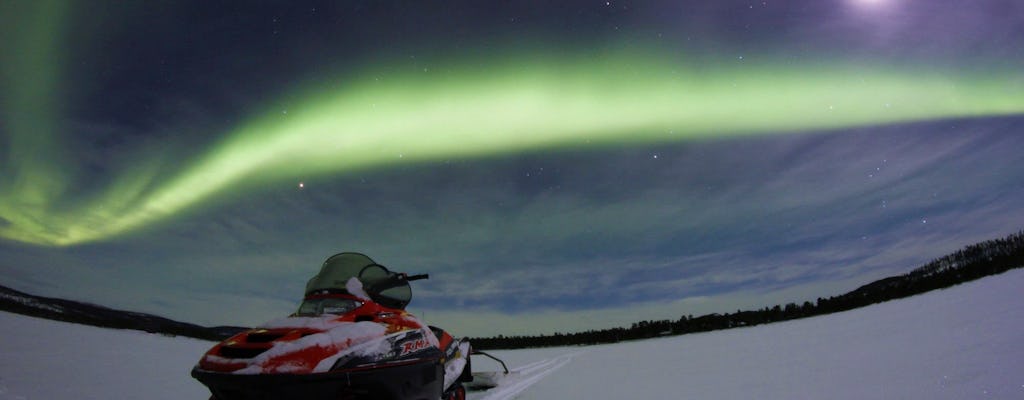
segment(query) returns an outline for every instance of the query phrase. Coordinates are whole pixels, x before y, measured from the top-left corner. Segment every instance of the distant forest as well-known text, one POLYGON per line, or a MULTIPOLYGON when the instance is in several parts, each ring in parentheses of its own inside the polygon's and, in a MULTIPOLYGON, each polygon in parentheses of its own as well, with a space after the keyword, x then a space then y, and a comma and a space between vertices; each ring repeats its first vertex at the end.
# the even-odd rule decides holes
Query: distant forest
POLYGON ((502 336, 470 339, 475 349, 511 349, 558 346, 603 344, 624 341, 751 326, 839 312, 948 287, 1024 266, 1024 230, 1002 239, 991 240, 968 246, 958 251, 930 262, 906 274, 882 279, 860 287, 848 293, 827 298, 818 298, 816 302, 806 301, 802 304, 791 303, 752 311, 739 311, 729 314, 711 314, 695 317, 685 315, 676 320, 639 321, 628 328, 622 327, 573 333, 558 333, 536 336, 502 336))

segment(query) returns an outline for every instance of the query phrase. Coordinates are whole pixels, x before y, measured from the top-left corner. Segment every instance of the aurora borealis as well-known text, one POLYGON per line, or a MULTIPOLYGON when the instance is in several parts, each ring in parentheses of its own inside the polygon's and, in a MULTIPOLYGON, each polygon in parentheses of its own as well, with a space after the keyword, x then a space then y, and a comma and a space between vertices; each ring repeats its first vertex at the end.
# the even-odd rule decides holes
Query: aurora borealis
MULTIPOLYGON (((841 0, 824 5, 756 3, 764 18, 750 18, 745 2, 676 5, 570 2, 548 10, 520 3, 489 7, 460 4, 448 12, 437 7, 374 3, 203 7, 201 3, 130 7, 109 3, 90 11, 73 2, 12 2, 4 5, 3 120, 0 190, 0 265, 20 286, 60 292, 60 286, 38 284, 65 274, 103 276, 129 285, 160 286, 146 271, 166 270, 181 290, 203 298, 262 297, 279 309, 296 295, 270 282, 303 282, 310 268, 334 251, 364 251, 384 263, 426 269, 449 281, 426 283, 421 305, 447 318, 442 293, 465 292, 449 301, 499 319, 529 311, 542 315, 576 314, 588 326, 619 323, 621 319, 595 317, 659 303, 706 302, 731 305, 785 298, 787 290, 813 297, 885 272, 902 271, 972 240, 983 240, 1016 229, 1003 218, 922 233, 906 229, 965 214, 1020 213, 1012 204, 1021 197, 1019 157, 1007 152, 1018 144, 1024 100, 1020 50, 1006 50, 1024 24, 1019 17, 974 13, 977 24, 935 34, 936 46, 923 49, 913 27, 923 15, 906 0, 864 7, 841 0), (555 299, 550 307, 525 298, 548 298, 529 289, 548 275, 579 280, 585 270, 604 278, 555 299), (810 255, 846 248, 844 235, 872 243, 855 254, 819 259, 810 255), (663 279, 620 276, 613 264, 662 271, 663 279), (974 175, 966 193, 926 189, 974 175), (212 287, 235 276, 252 276, 224 294, 212 287), (774 245, 742 246, 787 226, 774 245), (834 217, 840 209, 857 219, 804 230, 834 217), (864 24, 867 17, 876 19, 859 41, 847 24, 864 24), (862 168, 876 168, 866 183, 850 181, 862 168), (910 241, 922 255, 897 250, 895 240, 910 241), (844 55, 828 50, 830 40, 853 48, 844 55), (623 293, 606 299, 585 292, 620 289, 623 293), (889 215, 862 217, 882 204, 889 215), (622 192, 605 186, 623 175, 622 192), (710 261, 736 263, 729 268, 710 268, 710 261), (894 31, 880 49, 876 35, 894 31), (978 156, 995 165, 968 164, 978 156), (682 285, 659 289, 658 280, 682 285)), ((175 298, 173 285, 148 294, 127 293, 111 302, 150 302, 184 320, 197 306, 175 298)), ((104 289, 99 277, 91 289, 77 289, 86 297, 104 289)), ((548 322, 524 323, 537 329, 556 329, 548 322)), ((991 11, 1013 4, 991 1, 991 11)))
MULTIPOLYGON (((428 80, 400 77, 391 85, 375 85, 360 78, 340 92, 305 97, 286 118, 271 112, 243 123, 204 156, 167 180, 141 188, 135 175, 120 181, 129 183, 103 190, 83 209, 62 213, 49 209, 44 199, 61 196, 47 185, 59 184, 68 173, 45 171, 7 192, 5 204, 19 205, 4 214, 9 223, 1 231, 7 238, 46 245, 69 245, 96 240, 159 221, 228 191, 237 190, 247 181, 297 181, 309 177, 397 163, 485 156, 571 146, 683 141, 699 138, 845 127, 939 118, 1007 114, 1024 111, 1024 86, 1009 74, 982 79, 891 73, 838 67, 810 71, 757 67, 699 75, 677 64, 652 62, 639 55, 619 55, 566 65, 560 60, 540 60, 534 64, 485 68, 492 77, 461 71, 428 80)), ((15 130, 14 136, 41 137, 45 128, 15 130)), ((16 142, 11 153, 52 155, 33 147, 23 151, 16 142)), ((36 172, 38 156, 17 167, 36 172)))

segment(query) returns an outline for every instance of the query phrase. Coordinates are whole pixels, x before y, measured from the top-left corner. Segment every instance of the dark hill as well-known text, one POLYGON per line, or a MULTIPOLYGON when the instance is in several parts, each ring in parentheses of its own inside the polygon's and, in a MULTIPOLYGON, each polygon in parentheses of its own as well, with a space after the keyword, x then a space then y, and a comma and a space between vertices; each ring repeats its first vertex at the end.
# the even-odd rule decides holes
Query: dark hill
POLYGON ((180 322, 149 314, 113 309, 96 305, 68 300, 36 296, 0 286, 0 310, 42 318, 108 328, 141 330, 141 331, 219 341, 247 328, 227 326, 205 327, 193 324, 180 322))
POLYGON ((906 274, 884 278, 864 285, 848 293, 827 298, 818 298, 816 302, 806 301, 802 304, 792 303, 726 314, 711 314, 695 317, 684 315, 677 320, 639 321, 628 328, 622 327, 574 333, 532 336, 504 336, 471 339, 475 349, 503 349, 612 343, 627 340, 632 340, 750 326, 845 311, 872 304, 911 296, 929 291, 948 287, 980 278, 1005 272, 1011 269, 1024 267, 1024 230, 1005 238, 991 240, 971 245, 953 253, 930 262, 906 274))

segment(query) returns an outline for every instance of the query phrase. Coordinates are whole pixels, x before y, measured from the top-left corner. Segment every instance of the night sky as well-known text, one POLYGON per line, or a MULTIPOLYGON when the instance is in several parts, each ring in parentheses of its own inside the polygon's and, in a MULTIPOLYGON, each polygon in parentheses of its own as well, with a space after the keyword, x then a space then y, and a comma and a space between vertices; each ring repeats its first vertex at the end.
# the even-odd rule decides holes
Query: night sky
POLYGON ((306 282, 330 254, 360 251, 396 271, 432 274, 429 281, 415 282, 412 311, 463 336, 562 332, 805 301, 840 294, 872 280, 907 271, 967 245, 1024 229, 1024 3, 1017 0, 942 1, 934 0, 431 2, 340 1, 336 2, 32 1, 0 2, 0 283, 20 290, 146 312, 202 324, 253 325, 294 311, 306 282))

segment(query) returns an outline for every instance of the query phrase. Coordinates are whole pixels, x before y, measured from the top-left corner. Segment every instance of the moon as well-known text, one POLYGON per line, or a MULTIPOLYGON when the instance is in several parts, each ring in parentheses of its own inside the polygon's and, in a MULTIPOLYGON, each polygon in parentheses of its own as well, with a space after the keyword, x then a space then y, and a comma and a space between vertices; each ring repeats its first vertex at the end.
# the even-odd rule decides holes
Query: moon
POLYGON ((878 10, 885 9, 891 6, 894 0, 847 0, 847 3, 859 9, 866 10, 878 10))

